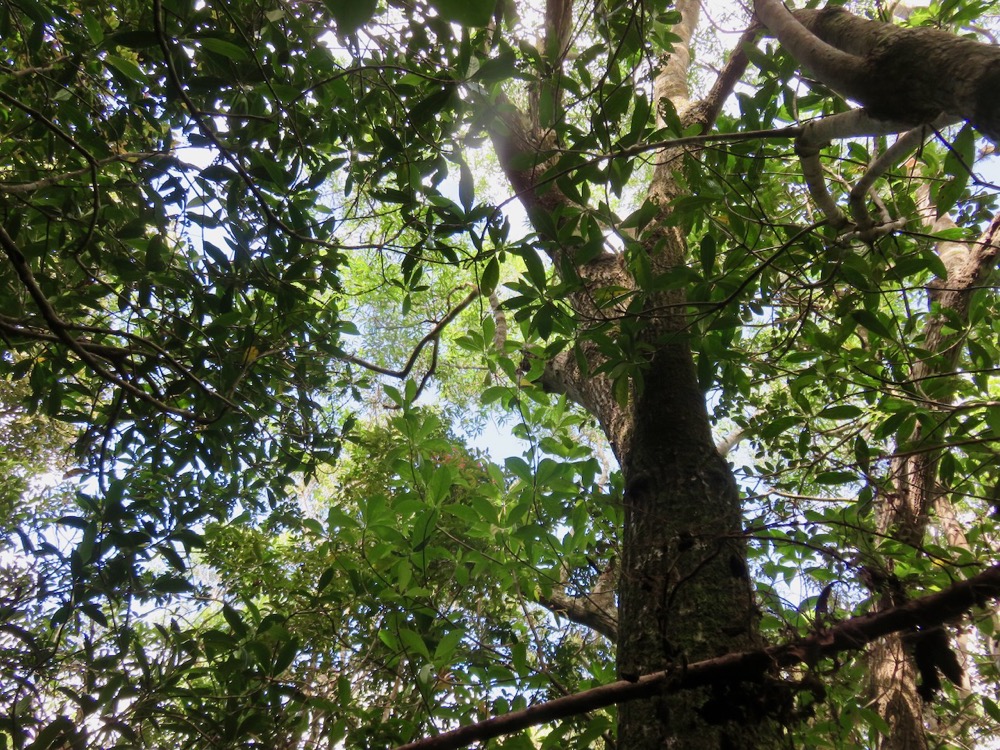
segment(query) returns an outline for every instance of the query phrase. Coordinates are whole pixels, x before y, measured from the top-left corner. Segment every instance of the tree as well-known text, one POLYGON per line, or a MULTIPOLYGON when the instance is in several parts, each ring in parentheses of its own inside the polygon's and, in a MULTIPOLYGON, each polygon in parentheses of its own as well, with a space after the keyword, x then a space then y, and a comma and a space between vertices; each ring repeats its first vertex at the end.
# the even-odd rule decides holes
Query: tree
POLYGON ((26 382, 28 409, 80 428, 75 449, 89 472, 56 530, 21 536, 20 556, 44 560, 51 585, 2 606, 44 615, 5 633, 22 655, 4 665, 18 686, 4 710, 4 739, 15 747, 96 746, 291 747, 404 744, 472 719, 609 682, 613 639, 621 705, 584 704, 575 720, 505 745, 736 748, 777 747, 790 732, 801 747, 926 747, 928 727, 965 742, 1000 718, 991 681, 995 538, 997 335, 988 314, 1000 216, 976 171, 977 133, 996 138, 997 48, 924 26, 984 29, 982 6, 959 2, 910 15, 907 29, 830 10, 788 12, 769 0, 754 4, 763 28, 741 17, 745 32, 715 69, 693 66, 721 37, 699 31, 700 3, 372 1, 353 3, 37 2, 2 6, 0 186, 3 374, 26 382), (447 423, 474 428, 469 408, 516 416, 530 448, 498 465, 469 451, 447 423), (596 458, 604 440, 617 468, 605 477, 596 458), (511 225, 513 201, 527 214, 526 231, 511 225))

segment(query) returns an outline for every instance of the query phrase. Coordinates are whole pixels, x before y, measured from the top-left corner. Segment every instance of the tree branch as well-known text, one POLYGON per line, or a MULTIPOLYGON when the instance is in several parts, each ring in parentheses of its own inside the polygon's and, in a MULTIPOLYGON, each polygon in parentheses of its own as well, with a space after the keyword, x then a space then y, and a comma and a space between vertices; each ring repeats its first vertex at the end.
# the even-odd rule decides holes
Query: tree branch
POLYGON ((820 150, 836 139, 868 135, 884 135, 909 130, 910 126, 904 123, 874 118, 864 110, 856 109, 804 123, 795 144, 795 150, 801 162, 803 175, 813 200, 820 209, 829 224, 838 229, 845 227, 849 224, 847 217, 837 205, 827 189, 819 156, 820 150))
POLYGON ((748 45, 753 45, 761 30, 760 25, 754 24, 743 33, 725 65, 718 74, 713 85, 705 97, 693 105, 691 116, 701 122, 706 133, 715 122, 724 104, 745 72, 750 60, 744 49, 748 45))
POLYGON ((959 582, 942 592, 910 601, 885 611, 858 616, 810 636, 763 649, 729 654, 687 665, 677 665, 665 671, 644 675, 634 682, 622 680, 463 727, 401 746, 396 750, 450 750, 516 732, 529 727, 617 704, 724 682, 754 682, 777 668, 790 667, 800 663, 815 664, 821 659, 846 651, 855 651, 878 639, 902 630, 937 626, 963 614, 975 606, 984 606, 988 600, 1000 597, 1000 565, 995 565, 967 580, 959 582))
MULTIPOLYGON (((868 240, 874 239, 870 232, 876 227, 868 211, 866 198, 876 179, 924 142, 929 134, 952 123, 953 119, 945 115, 930 125, 922 125, 898 136, 894 143, 869 165, 865 173, 852 189, 849 195, 849 201, 852 217, 862 238, 868 240)), ((895 221, 888 228, 897 228, 895 221)))
POLYGON ((822 40, 805 27, 779 0, 754 0, 754 10, 758 18, 797 62, 827 85, 848 97, 857 98, 856 83, 866 75, 863 58, 848 53, 822 40))
POLYGON ((18 183, 0 182, 0 192, 11 194, 21 194, 33 192, 65 181, 86 175, 92 174, 93 167, 100 167, 110 164, 121 162, 132 164, 145 159, 165 156, 168 152, 158 151, 150 152, 127 152, 96 160, 93 165, 29 182, 18 183))
POLYGON ((618 631, 617 618, 591 601, 589 597, 576 597, 570 596, 559 590, 554 590, 550 596, 540 596, 537 603, 555 614, 564 616, 571 621, 596 631, 613 642, 617 641, 618 631))
POLYGON ((555 614, 564 616, 574 622, 589 628, 603 635, 611 641, 616 643, 618 635, 618 614, 615 602, 615 592, 618 581, 617 562, 613 557, 606 567, 597 578, 589 594, 581 596, 570 596, 566 594, 564 582, 554 585, 550 595, 539 595, 538 603, 555 614))
POLYGON ((451 310, 419 341, 402 369, 396 370, 380 366, 353 355, 347 354, 342 356, 343 360, 380 374, 402 380, 408 376, 425 346, 430 343, 436 342, 445 327, 482 293, 476 288, 451 310))
POLYGON ((876 227, 872 221, 865 202, 866 195, 878 177, 923 142, 929 130, 945 127, 956 121, 952 116, 943 115, 930 124, 911 129, 908 124, 873 117, 867 110, 856 109, 804 123, 795 144, 795 150, 801 161, 803 176, 812 197, 829 224, 839 229, 845 227, 850 223, 827 189, 819 156, 820 150, 834 140, 854 137, 885 135, 899 132, 903 133, 881 156, 871 163, 862 178, 851 190, 849 201, 859 237, 869 240, 894 229, 901 228, 902 224, 894 222, 884 227, 876 227))
POLYGON ((202 424, 209 424, 215 421, 217 417, 209 417, 190 411, 171 406, 152 394, 109 371, 99 360, 92 351, 80 343, 69 331, 70 327, 59 315, 38 284, 23 253, 4 228, 0 225, 0 244, 18 277, 35 303, 51 331, 95 373, 103 380, 120 388, 138 399, 151 405, 161 412, 170 414, 202 424))

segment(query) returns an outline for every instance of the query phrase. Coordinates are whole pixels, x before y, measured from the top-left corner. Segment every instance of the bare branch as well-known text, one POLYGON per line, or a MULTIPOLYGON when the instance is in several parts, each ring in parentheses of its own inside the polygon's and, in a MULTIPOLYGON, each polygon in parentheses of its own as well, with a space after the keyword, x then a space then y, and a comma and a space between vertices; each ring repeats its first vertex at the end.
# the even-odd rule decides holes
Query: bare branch
POLYGON ((724 104, 743 75, 749 63, 749 58, 745 51, 745 46, 754 44, 761 31, 759 26, 755 24, 742 34, 728 61, 718 74, 716 80, 706 96, 693 105, 691 114, 701 122, 706 133, 715 122, 724 104))
POLYGON ((550 596, 539 596, 538 603, 555 614, 564 616, 572 621, 589 628, 603 635, 614 643, 618 636, 618 614, 615 602, 615 592, 618 581, 618 572, 616 559, 612 558, 596 580, 590 593, 582 596, 570 596, 565 593, 565 585, 561 583, 554 586, 550 596))
POLYGON ((852 110, 847 112, 814 120, 804 124, 795 145, 795 150, 801 161, 803 176, 813 199, 831 225, 839 229, 848 225, 849 221, 834 200, 827 189, 819 156, 820 150, 834 140, 865 135, 884 135, 908 130, 910 126, 904 123, 885 120, 875 118, 863 110, 852 110))
POLYGON ((852 215, 858 230, 863 238, 870 239, 869 233, 875 226, 867 209, 866 196, 877 178, 924 142, 929 134, 952 123, 953 119, 947 116, 943 116, 932 124, 919 126, 903 134, 873 162, 869 166, 862 178, 856 184, 848 197, 852 215))
POLYGON ((476 288, 471 292, 456 306, 451 310, 419 341, 402 369, 396 370, 380 366, 353 355, 346 354, 341 357, 346 361, 380 374, 399 379, 404 379, 409 375, 423 349, 430 343, 436 343, 441 334, 448 324, 481 294, 480 290, 476 288))
POLYGON ((831 628, 788 643, 757 650, 734 653, 642 676, 633 682, 622 680, 463 727, 401 746, 396 750, 450 750, 516 732, 532 726, 573 716, 612 705, 715 684, 758 680, 776 669, 801 663, 814 664, 821 659, 846 651, 855 651, 889 634, 918 627, 924 629, 943 624, 1000 595, 1000 565, 994 565, 972 578, 957 583, 942 592, 913 600, 884 611, 851 618, 831 628))
POLYGON ((613 642, 617 640, 618 634, 618 625, 617 616, 595 604, 590 597, 575 597, 567 595, 562 590, 553 590, 551 596, 542 596, 538 598, 538 603, 555 614, 564 616, 573 622, 582 625, 599 633, 613 642))

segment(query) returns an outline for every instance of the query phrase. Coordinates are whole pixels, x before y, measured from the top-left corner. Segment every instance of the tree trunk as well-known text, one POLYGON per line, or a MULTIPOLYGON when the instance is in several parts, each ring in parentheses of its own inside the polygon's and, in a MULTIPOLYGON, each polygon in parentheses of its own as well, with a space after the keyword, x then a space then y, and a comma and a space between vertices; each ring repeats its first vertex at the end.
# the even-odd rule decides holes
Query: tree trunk
MULTIPOLYGON (((948 272, 948 280, 936 280, 928 289, 929 299, 942 313, 929 317, 924 329, 922 347, 928 354, 913 366, 909 376, 918 393, 927 384, 955 375, 964 333, 954 328, 955 321, 966 321, 972 295, 984 282, 995 263, 998 248, 993 244, 1000 235, 1000 217, 998 213, 978 242, 965 246, 951 242, 941 242, 936 249, 948 272)), ((892 460, 889 471, 889 489, 876 509, 876 528, 880 539, 893 539, 918 548, 924 540, 934 509, 950 502, 937 482, 940 451, 932 448, 920 451, 921 431, 919 427, 911 435, 898 435, 897 446, 911 448, 892 460)), ((883 750, 922 750, 928 746, 924 725, 922 692, 928 694, 927 675, 918 675, 905 635, 897 633, 887 637, 870 651, 872 700, 889 725, 890 733, 879 746, 883 750), (923 681, 923 691, 918 685, 918 678, 923 681)), ((906 594, 890 578, 892 571, 891 566, 875 574, 872 585, 880 610, 901 604, 906 594)), ((935 233, 954 225, 946 215, 935 219, 936 211, 925 190, 921 212, 935 233)), ((928 403, 942 402, 938 392, 928 403)))
MULTIPOLYGON (((756 16, 807 71, 844 96, 857 100, 874 119, 924 125, 944 117, 967 120, 994 141, 1000 138, 1000 104, 995 93, 1000 82, 1000 48, 929 28, 903 29, 892 24, 858 18, 840 8, 788 11, 779 0, 754 0, 756 16)), ((962 333, 954 330, 955 321, 966 321, 971 296, 994 265, 997 249, 992 244, 999 229, 996 216, 981 241, 964 247, 947 241, 936 248, 948 271, 947 281, 939 280, 928 288, 929 301, 941 311, 927 319, 920 348, 926 352, 909 373, 913 388, 928 404, 948 402, 937 387, 935 393, 923 393, 927 382, 939 386, 944 378, 953 376, 963 346, 962 333)), ((949 501, 937 483, 940 452, 919 428, 896 437, 900 454, 892 458, 876 515, 877 540, 891 539, 918 548, 924 540, 933 508, 949 501)), ((919 677, 905 638, 895 633, 871 650, 871 700, 891 729, 880 745, 886 750, 922 750, 928 746, 924 728, 922 695, 928 697, 938 679, 934 668, 919 677)), ((880 610, 901 604, 907 594, 892 574, 892 562, 874 561, 869 582, 880 610)), ((925 192, 921 214, 936 232, 946 228, 951 220, 938 214, 925 192)))
MULTIPOLYGON (((757 618, 748 571, 739 494, 732 471, 715 447, 704 397, 697 383, 682 292, 645 293, 639 290, 622 254, 606 253, 584 264, 577 264, 562 244, 536 226, 556 270, 572 266, 581 286, 569 299, 581 319, 615 327, 625 310, 600 308, 595 302, 602 288, 632 290, 645 301, 639 338, 652 352, 625 405, 620 404, 609 377, 590 374, 605 361, 584 333, 578 343, 588 360, 585 373, 574 355, 566 351, 547 362, 542 383, 548 390, 565 394, 597 417, 623 470, 625 482, 625 513, 619 581, 618 670, 625 679, 759 644, 757 618)), ((778 729, 762 715, 761 689, 737 684, 712 693, 704 690, 624 704, 619 712, 619 744, 630 750, 670 748, 751 748, 775 746, 778 729)), ((577 209, 550 184, 538 190, 537 178, 547 165, 524 170, 525 157, 556 145, 533 111, 521 112, 508 100, 502 100, 492 138, 502 165, 531 217, 543 212, 550 217, 566 216, 577 209)), ((707 130, 739 75, 732 74, 746 59, 737 54, 704 101, 688 102, 689 41, 699 18, 697 0, 681 0, 676 6, 682 17, 674 32, 681 38, 664 61, 654 86, 654 103, 669 100, 685 126, 698 124, 707 130)), ((662 210, 644 234, 634 238, 642 247, 655 274, 688 262, 684 235, 666 223, 670 201, 681 194, 674 175, 685 153, 675 150, 657 155, 657 166, 646 197, 662 210)), ((565 3, 549 2, 545 51, 561 50, 566 12, 565 3)))
MULTIPOLYGON (((622 571, 620 581, 619 671, 624 678, 757 645, 755 612, 742 533, 739 494, 729 466, 714 447, 702 392, 698 389, 690 351, 684 343, 663 344, 654 357, 637 405, 633 439, 621 459, 626 480, 622 571)), ((696 691, 620 706, 620 738, 623 748, 729 748, 761 746, 754 735, 760 707, 745 686, 733 685, 713 693, 696 691)))

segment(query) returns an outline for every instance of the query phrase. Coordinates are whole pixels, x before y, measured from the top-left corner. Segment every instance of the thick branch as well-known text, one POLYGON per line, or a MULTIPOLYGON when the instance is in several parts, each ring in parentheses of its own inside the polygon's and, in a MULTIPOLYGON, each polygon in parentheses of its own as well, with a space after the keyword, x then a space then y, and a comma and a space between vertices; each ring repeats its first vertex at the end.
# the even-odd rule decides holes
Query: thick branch
POLYGON ((929 123, 942 114, 969 121, 989 138, 1000 141, 1000 100, 996 95, 1000 82, 1000 47, 979 42, 934 28, 901 28, 888 23, 860 18, 836 7, 788 12, 778 0, 755 0, 755 7, 760 18, 799 63, 836 91, 860 103, 876 118, 904 122, 910 126, 929 123))
POLYGON ((745 50, 746 45, 753 45, 760 32, 760 27, 755 24, 742 34, 729 59, 718 75, 707 95, 693 106, 688 119, 700 121, 706 133, 715 122, 724 104, 742 77, 749 63, 749 58, 745 50))
MULTIPOLYGON (((894 143, 869 165, 865 173, 852 189, 849 196, 852 216, 863 239, 873 239, 869 232, 875 227, 867 208, 867 196, 875 181, 890 168, 895 165, 924 142, 930 133, 937 129, 951 124, 951 117, 943 116, 931 125, 922 125, 899 136, 894 143)), ((896 228, 895 221, 889 228, 896 228)))
POLYGON ((576 597, 570 596, 560 589, 555 587, 550 596, 542 596, 538 598, 538 603, 555 614, 564 616, 573 622, 589 628, 603 635, 613 642, 617 640, 618 632, 618 624, 615 608, 605 609, 590 596, 576 597))
POLYGON ((843 113, 811 121, 803 125, 801 134, 796 141, 795 150, 801 161, 803 176, 813 199, 829 223, 836 228, 844 227, 850 222, 837 205, 827 189, 819 156, 820 150, 834 140, 865 135, 882 135, 908 130, 909 126, 904 123, 874 118, 864 110, 852 110, 843 113))
POLYGON ((908 629, 933 627, 958 617, 975 606, 983 606, 990 600, 1000 596, 1000 565, 995 565, 971 579, 957 583, 945 591, 914 600, 885 611, 852 618, 822 632, 781 645, 753 651, 734 653, 643 676, 633 682, 622 680, 494 718, 401 746, 396 750, 448 750, 516 732, 529 727, 617 704, 708 685, 759 680, 775 669, 803 663, 811 664, 841 652, 857 650, 887 635, 908 629))
POLYGON ((857 98, 859 93, 857 83, 865 74, 863 59, 843 51, 823 41, 810 31, 778 0, 754 0, 754 9, 758 18, 789 52, 797 62, 830 87, 852 98, 857 98))
MULTIPOLYGON (((689 96, 688 77, 691 56, 690 51, 691 39, 697 26, 700 14, 700 0, 679 0, 675 4, 675 10, 681 14, 681 21, 670 30, 680 38, 673 45, 669 53, 665 58, 654 83, 654 102, 658 107, 661 100, 668 99, 678 113, 687 109, 689 96)), ((666 123, 661 119, 657 123, 660 128, 666 123)))
MULTIPOLYGON (((956 263, 950 268, 947 281, 936 282, 932 295, 941 309, 951 311, 951 319, 966 320, 972 294, 983 285, 995 266, 1000 248, 1000 213, 996 213, 983 233, 964 256, 964 263, 956 263)), ((925 332, 923 348, 936 353, 943 353, 941 344, 946 323, 944 316, 937 316, 925 332)), ((947 358, 948 366, 953 370, 959 349, 954 349, 947 358)), ((920 378, 927 374, 922 368, 919 372, 915 367, 914 377, 920 378)))

